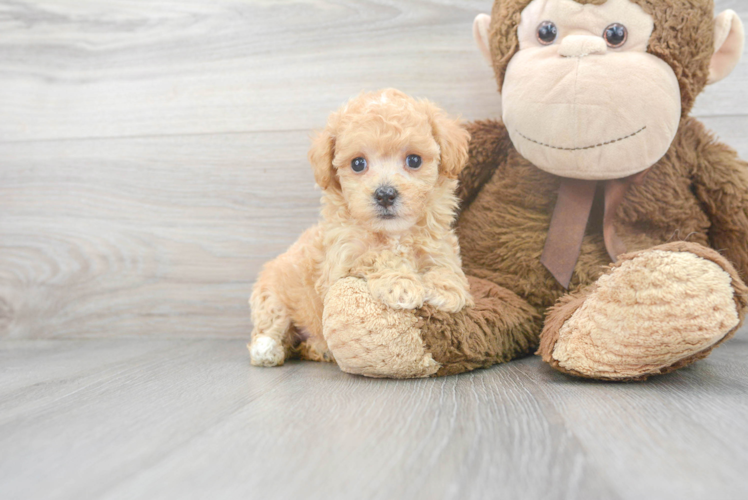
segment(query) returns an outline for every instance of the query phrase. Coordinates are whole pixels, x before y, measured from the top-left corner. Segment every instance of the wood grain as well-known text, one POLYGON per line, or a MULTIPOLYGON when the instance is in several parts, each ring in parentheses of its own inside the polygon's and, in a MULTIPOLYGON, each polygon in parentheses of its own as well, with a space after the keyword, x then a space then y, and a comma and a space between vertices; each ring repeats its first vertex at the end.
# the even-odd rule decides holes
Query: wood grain
MULTIPOLYGON (((323 125, 328 113, 361 90, 391 86, 435 100, 449 111, 471 119, 499 117, 501 108, 492 72, 473 47, 471 24, 476 13, 490 11, 491 0, 394 2, 390 1, 181 1, 48 0, 0 2, 0 338, 139 337, 246 337, 250 327, 246 298, 262 263, 281 252, 317 218, 318 196, 306 158, 310 131, 323 125)), ((708 89, 698 100, 696 114, 748 159, 748 102, 742 90, 748 87, 748 58, 730 78, 708 89)), ((718 0, 718 9, 733 8, 748 20, 748 6, 737 0, 718 0)))
POLYGON ((550 369, 535 357, 449 378, 409 381, 377 380, 345 375, 333 365, 297 361, 276 369, 250 367, 242 340, 30 340, 0 341, 0 498, 112 499, 289 498, 455 499, 509 498, 536 499, 740 499, 748 495, 745 471, 748 464, 748 372, 744 360, 748 354, 748 332, 744 331, 706 360, 678 372, 639 384, 603 384, 572 379, 550 369))
POLYGON ((0 137, 7 141, 43 139, 197 134, 277 130, 305 130, 320 126, 329 112, 360 91, 394 86, 413 94, 433 97, 451 111, 475 118, 499 106, 492 74, 472 45, 471 24, 476 14, 489 8, 490 0, 434 2, 350 1, 186 1, 42 1, 5 2, 0 34, 3 79, 0 85, 0 106, 11 120, 0 120, 0 137))
POLYGON ((285 249, 303 229, 317 220, 319 197, 306 159, 306 132, 278 132, 261 134, 56 141, 40 147, 25 143, 0 145, 0 157, 9 158, 0 172, 0 301, 4 310, 0 326, 8 337, 40 337, 110 335, 217 336, 248 336, 249 322, 247 300, 252 282, 262 264, 285 249))
MULTIPOLYGON (((466 119, 497 118, 501 110, 493 76, 472 45, 472 17, 490 10, 491 0, 288 0, 228 1, 8 0, 0 2, 0 445, 0 499, 382 498, 670 499, 747 497, 748 332, 744 331, 702 363, 645 384, 609 385, 573 380, 550 370, 534 357, 466 375, 435 380, 383 381, 347 376, 331 365, 295 363, 276 369, 250 368, 244 342, 250 327, 246 298, 261 264, 284 250, 317 216, 318 194, 305 158, 310 130, 322 126, 328 113, 359 91, 390 86, 433 100, 466 119)), ((708 89, 698 100, 694 113, 748 159, 748 59, 728 79, 708 89)), ((732 8, 748 21, 748 7, 743 0, 717 0, 717 9, 732 8)))

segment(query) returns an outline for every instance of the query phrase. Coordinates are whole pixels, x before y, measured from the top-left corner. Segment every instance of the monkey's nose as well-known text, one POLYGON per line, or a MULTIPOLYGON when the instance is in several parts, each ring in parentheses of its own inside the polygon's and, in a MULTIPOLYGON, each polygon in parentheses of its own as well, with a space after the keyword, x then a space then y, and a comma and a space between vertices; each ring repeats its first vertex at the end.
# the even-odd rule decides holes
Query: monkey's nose
POLYGON ((399 193, 394 187, 390 186, 381 186, 375 191, 374 196, 377 204, 385 208, 392 206, 397 198, 399 193))
POLYGON ((598 54, 605 54, 607 51, 607 45, 605 40, 601 37, 586 35, 568 35, 562 40, 558 51, 559 55, 566 57, 574 57, 581 58, 589 55, 598 54))

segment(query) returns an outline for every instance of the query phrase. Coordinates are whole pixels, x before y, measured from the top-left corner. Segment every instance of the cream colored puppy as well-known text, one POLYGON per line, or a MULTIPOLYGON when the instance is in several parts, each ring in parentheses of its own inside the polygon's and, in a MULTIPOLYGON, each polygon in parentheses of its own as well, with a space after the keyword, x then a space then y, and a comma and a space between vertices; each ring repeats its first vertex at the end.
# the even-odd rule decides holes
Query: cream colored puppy
POLYGON ((333 361, 323 336, 322 323, 323 300, 330 286, 343 277, 356 276, 366 280, 373 296, 392 308, 413 309, 429 304, 446 311, 455 312, 472 303, 467 280, 462 270, 457 237, 451 227, 455 216, 457 176, 467 160, 469 134, 457 121, 448 118, 431 102, 414 99, 396 90, 388 89, 354 98, 330 117, 326 128, 314 139, 309 155, 317 184, 322 188, 322 215, 319 223, 306 231, 284 254, 266 264, 254 286, 250 302, 254 327, 250 349, 252 364, 263 366, 281 365, 292 356, 321 361, 333 361))

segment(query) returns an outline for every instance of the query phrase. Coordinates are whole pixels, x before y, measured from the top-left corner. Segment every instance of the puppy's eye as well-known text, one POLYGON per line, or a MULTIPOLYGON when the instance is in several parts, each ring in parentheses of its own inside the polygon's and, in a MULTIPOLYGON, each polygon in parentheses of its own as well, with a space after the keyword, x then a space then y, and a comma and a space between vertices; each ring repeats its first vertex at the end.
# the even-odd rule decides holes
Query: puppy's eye
POLYGON ((413 154, 406 157, 406 164, 409 168, 413 170, 417 170, 421 166, 422 162, 422 158, 418 155, 413 154))
POLYGON ((625 26, 621 24, 615 23, 607 27, 603 35, 609 47, 614 48, 618 48, 622 46, 626 43, 628 34, 625 26))
POLYGON ((361 157, 357 157, 351 161, 351 168, 354 172, 359 173, 363 172, 366 168, 367 166, 367 162, 365 158, 361 157))
POLYGON ((557 27, 554 23, 549 21, 545 21, 538 26, 536 35, 539 42, 543 45, 551 45, 556 39, 558 35, 558 31, 557 27))

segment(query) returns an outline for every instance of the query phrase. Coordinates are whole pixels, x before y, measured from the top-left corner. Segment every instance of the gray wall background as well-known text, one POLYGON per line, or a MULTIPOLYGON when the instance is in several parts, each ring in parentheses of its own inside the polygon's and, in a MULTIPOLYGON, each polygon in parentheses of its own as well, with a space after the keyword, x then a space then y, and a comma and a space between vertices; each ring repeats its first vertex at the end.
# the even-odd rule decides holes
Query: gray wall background
MULTIPOLYGON (((318 197, 306 158, 310 131, 322 127, 329 112, 360 91, 390 86, 433 100, 449 111, 470 120, 500 117, 500 104, 493 75, 474 46, 470 28, 476 14, 490 11, 491 0, 378 1, 270 0, 249 1, 165 0, 160 2, 99 0, 0 1, 0 338, 171 337, 247 337, 251 328, 246 300, 261 264, 283 251, 317 216, 318 197)), ((712 87, 700 97, 694 114, 748 159, 748 57, 729 79, 712 87)), ((733 8, 748 23, 748 4, 741 0, 716 0, 718 10, 733 8)))

